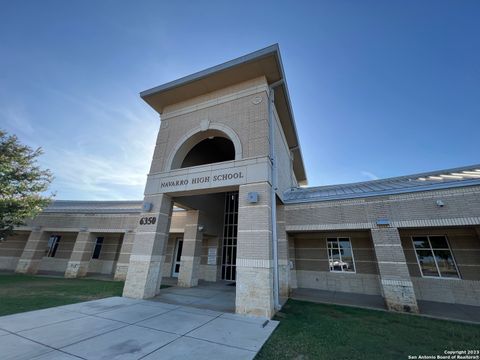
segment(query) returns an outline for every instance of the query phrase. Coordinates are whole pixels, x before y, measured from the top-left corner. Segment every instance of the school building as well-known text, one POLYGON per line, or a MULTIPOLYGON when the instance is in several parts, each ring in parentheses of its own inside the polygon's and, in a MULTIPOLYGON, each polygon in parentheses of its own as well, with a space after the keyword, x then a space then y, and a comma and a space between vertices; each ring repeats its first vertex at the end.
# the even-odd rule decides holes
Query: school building
POLYGON ((480 306, 480 165, 357 183, 315 187, 307 187, 307 176, 279 49, 274 45, 177 80, 142 92, 140 97, 160 115, 161 122, 143 199, 138 201, 56 201, 0 244, 0 269, 26 273, 61 273, 70 278, 101 274, 125 281, 123 297, 143 299, 158 296, 162 279, 175 278, 179 287, 195 287, 199 281, 235 283, 235 312, 244 314, 271 317, 286 298, 299 289, 314 289, 348 296, 373 295, 381 297, 389 310, 419 312, 419 301, 480 306))

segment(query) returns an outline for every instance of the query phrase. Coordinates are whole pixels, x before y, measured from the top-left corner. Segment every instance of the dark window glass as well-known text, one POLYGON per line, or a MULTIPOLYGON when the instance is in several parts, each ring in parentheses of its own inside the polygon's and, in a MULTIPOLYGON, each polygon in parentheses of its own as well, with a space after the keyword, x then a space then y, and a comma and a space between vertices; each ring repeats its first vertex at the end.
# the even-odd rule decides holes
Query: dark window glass
POLYGON ((448 244, 445 236, 431 236, 429 237, 431 245, 433 249, 449 249, 448 244))
POLYGON ((438 277, 439 275, 436 266, 432 251, 430 250, 417 250, 417 254, 421 269, 424 276, 433 276, 438 277))
POLYGON ((55 255, 57 251, 59 242, 61 238, 62 237, 57 235, 53 235, 49 238, 47 246, 46 255, 48 257, 55 257, 55 255))
POLYGON ((434 250, 434 252, 438 267, 440 273, 442 277, 447 277, 458 278, 458 274, 453 259, 451 252, 448 250, 434 250))
POLYGON ((92 259, 97 259, 99 258, 103 243, 104 239, 104 237, 97 237, 96 240, 96 242, 92 256, 92 259))
POLYGON ((426 249, 430 248, 427 237, 412 237, 415 248, 421 248, 426 249))
POLYGON ((176 257, 176 261, 179 262, 181 261, 181 257, 183 245, 183 241, 181 240, 179 240, 178 243, 178 247, 176 257))
POLYGON ((446 236, 424 236, 420 237, 412 237, 412 240, 416 249, 417 256, 421 271, 423 276, 440 277, 455 278, 459 278, 459 274, 455 264, 452 252, 449 248, 448 241, 446 236))
POLYGON ((235 279, 235 274, 237 234, 238 229, 237 225, 238 221, 238 192, 225 193, 225 208, 224 206, 225 213, 224 222, 222 258, 222 279, 234 281, 235 279))

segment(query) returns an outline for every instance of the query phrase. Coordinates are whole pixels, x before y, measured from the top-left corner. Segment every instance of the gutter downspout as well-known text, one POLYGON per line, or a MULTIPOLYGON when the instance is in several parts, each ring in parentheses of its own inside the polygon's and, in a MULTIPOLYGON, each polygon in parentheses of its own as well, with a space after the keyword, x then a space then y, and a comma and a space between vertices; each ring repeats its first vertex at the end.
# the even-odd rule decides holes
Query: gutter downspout
POLYGON ((271 190, 271 213, 272 235, 273 270, 274 279, 273 280, 273 287, 274 309, 280 311, 279 290, 278 257, 278 245, 276 219, 277 216, 276 211, 276 201, 277 179, 277 169, 275 153, 274 111, 274 89, 284 83, 283 79, 282 79, 270 85, 269 86, 269 100, 268 104, 270 151, 271 173, 271 181, 272 185, 271 190))

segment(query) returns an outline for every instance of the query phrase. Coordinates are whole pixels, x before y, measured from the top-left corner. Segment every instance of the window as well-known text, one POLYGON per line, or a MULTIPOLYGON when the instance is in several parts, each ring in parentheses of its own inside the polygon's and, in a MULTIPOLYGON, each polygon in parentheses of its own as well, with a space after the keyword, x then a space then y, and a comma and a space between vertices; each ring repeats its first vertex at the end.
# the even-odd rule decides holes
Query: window
POLYGON ((427 277, 456 278, 459 278, 458 270, 446 236, 440 235, 442 236, 413 236, 412 239, 422 276, 427 277))
POLYGON ((235 281, 236 279, 236 268, 237 246, 238 218, 238 199, 239 193, 238 192, 231 192, 225 193, 225 206, 223 235, 222 258, 222 280, 235 281))
POLYGON ((327 238, 327 247, 329 263, 329 267, 331 272, 355 272, 354 258, 350 240, 349 238, 340 237, 338 238, 327 238))
POLYGON ((55 256, 58 246, 61 236, 55 235, 51 235, 48 241, 48 242, 45 256, 50 257, 55 257, 55 256))
POLYGON ((104 237, 97 237, 96 240, 96 242, 92 256, 92 259, 98 259, 101 251, 104 239, 104 237))

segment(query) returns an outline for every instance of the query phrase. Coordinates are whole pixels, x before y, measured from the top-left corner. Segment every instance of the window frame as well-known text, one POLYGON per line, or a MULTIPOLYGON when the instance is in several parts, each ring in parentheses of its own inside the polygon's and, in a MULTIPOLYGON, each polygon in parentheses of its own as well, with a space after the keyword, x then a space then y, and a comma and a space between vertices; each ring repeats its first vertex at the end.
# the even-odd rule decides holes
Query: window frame
POLYGON ((51 234, 49 238, 47 244, 47 246, 44 257, 55 258, 56 253, 58 250, 59 243, 61 239, 62 236, 61 235, 51 234), (54 241, 51 245, 48 244, 53 237, 54 241))
POLYGON ((93 248, 91 259, 98 260, 99 260, 104 243, 105 239, 105 237, 103 236, 97 236, 95 240, 95 244, 93 248), (97 248, 98 245, 99 247, 98 255, 97 257, 93 257, 95 256, 95 252, 97 248), (102 240, 100 244, 98 244, 98 239, 102 238, 102 240))
POLYGON ((451 280, 462 280, 461 274, 457 265, 453 251, 452 251, 448 237, 446 234, 419 234, 415 235, 411 235, 410 237, 414 253, 416 258, 420 273, 422 278, 434 279, 451 280), (429 248, 423 249, 417 249, 420 250, 428 250, 432 253, 437 272, 439 276, 424 275, 422 269, 418 256, 417 250, 413 239, 417 237, 426 237, 428 242, 429 248), (457 275, 457 277, 450 277, 442 276, 435 254, 434 250, 447 250, 450 252, 457 275), (447 244, 447 248, 433 248, 429 237, 435 237, 437 236, 444 237, 447 244))
MULTIPOLYGON (((345 236, 328 236, 325 238, 327 254, 328 266, 328 268, 330 273, 341 273, 356 274, 357 272, 357 266, 355 260, 355 259, 351 237, 345 236), (340 249, 339 240, 340 239, 348 239, 349 242, 352 255, 352 262, 354 267, 354 271, 344 271, 342 266, 342 270, 335 270, 331 269, 330 264, 330 250, 328 246, 329 240, 330 239, 335 239, 337 242, 338 249, 340 249)), ((343 261, 342 256, 340 252, 340 250, 339 253, 341 261, 343 261)))

